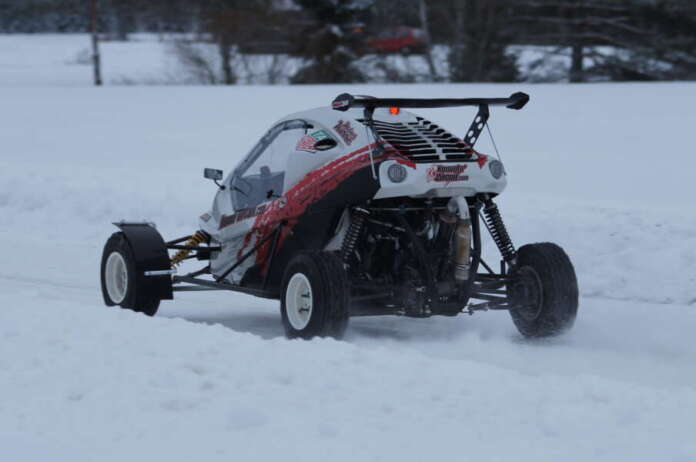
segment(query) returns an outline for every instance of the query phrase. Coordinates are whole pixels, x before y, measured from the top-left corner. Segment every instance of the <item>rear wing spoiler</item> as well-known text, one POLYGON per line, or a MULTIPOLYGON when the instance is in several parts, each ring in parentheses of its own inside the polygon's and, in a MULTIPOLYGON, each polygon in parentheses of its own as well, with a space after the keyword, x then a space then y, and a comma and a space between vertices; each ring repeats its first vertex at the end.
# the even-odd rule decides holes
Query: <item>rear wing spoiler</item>
POLYGON ((431 99, 409 98, 377 98, 366 96, 356 96, 346 93, 338 95, 333 101, 331 106, 335 110, 342 111, 346 111, 351 108, 359 107, 370 109, 390 107, 411 108, 437 108, 467 106, 504 106, 511 109, 520 110, 527 104, 530 98, 528 94, 521 92, 517 92, 506 98, 435 98, 431 99))
POLYGON ((520 110, 527 104, 530 98, 528 94, 519 91, 507 98, 467 98, 463 99, 447 98, 422 99, 418 98, 376 98, 368 96, 356 96, 346 93, 338 95, 333 101, 331 106, 334 110, 345 111, 351 108, 364 108, 365 123, 371 129, 375 139, 379 138, 374 126, 373 119, 374 109, 379 108, 395 107, 404 108, 436 108, 470 106, 478 106, 478 112, 462 140, 473 148, 490 116, 489 106, 504 106, 510 109, 520 110))

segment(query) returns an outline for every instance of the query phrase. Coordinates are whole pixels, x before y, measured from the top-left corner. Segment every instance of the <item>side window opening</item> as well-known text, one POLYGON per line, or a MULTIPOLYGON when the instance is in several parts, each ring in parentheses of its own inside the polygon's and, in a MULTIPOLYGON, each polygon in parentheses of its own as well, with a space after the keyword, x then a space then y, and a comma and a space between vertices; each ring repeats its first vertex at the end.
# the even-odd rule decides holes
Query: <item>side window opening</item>
POLYGON ((306 130, 299 131, 299 139, 291 146, 292 158, 286 165, 285 180, 285 187, 288 188, 295 185, 311 171, 317 168, 336 157, 336 153, 343 149, 336 140, 336 135, 327 127, 319 123, 315 123, 312 127, 306 130), (324 145, 321 149, 317 146, 328 141, 332 142, 327 145, 329 146, 324 145))
POLYGON ((297 142, 312 125, 302 120, 291 120, 279 124, 271 128, 262 138, 237 168, 232 177, 230 187, 235 210, 245 209, 257 206, 266 201, 282 195, 284 191, 285 171, 288 161, 288 157, 293 151, 297 142))

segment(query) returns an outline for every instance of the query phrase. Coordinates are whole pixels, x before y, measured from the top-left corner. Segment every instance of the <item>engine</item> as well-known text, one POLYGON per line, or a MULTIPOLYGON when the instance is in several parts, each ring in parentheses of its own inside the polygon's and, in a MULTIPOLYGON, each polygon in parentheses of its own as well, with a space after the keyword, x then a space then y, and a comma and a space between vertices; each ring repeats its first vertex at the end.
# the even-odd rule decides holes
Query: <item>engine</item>
POLYGON ((459 212, 456 202, 447 198, 421 199, 421 200, 401 198, 371 202, 368 206, 354 208, 351 213, 351 224, 346 233, 341 251, 358 299, 369 301, 371 295, 392 297, 391 305, 405 315, 421 317, 431 315, 437 307, 449 307, 455 315, 462 307, 463 291, 469 278, 471 226, 466 201, 462 199, 464 212, 459 212))

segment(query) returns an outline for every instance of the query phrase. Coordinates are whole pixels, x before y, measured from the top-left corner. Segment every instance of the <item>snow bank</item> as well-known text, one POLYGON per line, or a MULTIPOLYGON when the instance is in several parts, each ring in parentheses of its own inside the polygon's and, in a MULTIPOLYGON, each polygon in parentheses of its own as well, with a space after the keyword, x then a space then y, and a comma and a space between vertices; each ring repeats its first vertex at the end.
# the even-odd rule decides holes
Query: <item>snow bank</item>
MULTIPOLYGON (((696 358, 694 301, 696 220, 690 134, 696 115, 682 100, 696 89, 693 84, 556 86, 465 85, 185 88, 110 87, 0 88, 2 140, 0 159, 0 240, 6 245, 0 267, 0 444, 12 460, 116 460, 153 457, 175 460, 266 460, 283 458, 315 460, 414 460, 454 458, 588 461, 694 460, 696 449, 691 433, 696 409, 696 358), (198 215, 209 207, 215 187, 201 177, 203 166, 229 170, 273 120, 300 108, 325 104, 345 90, 366 95, 499 96, 523 89, 533 96, 525 111, 494 110, 492 125, 511 183, 499 202, 516 244, 549 240, 563 244, 575 263, 583 295, 577 327, 565 337, 544 342, 523 342, 505 312, 423 320, 383 318, 353 320, 345 341, 319 340, 309 342, 284 340, 275 303, 235 294, 186 294, 164 304, 156 319, 102 306, 98 286, 98 267, 102 244, 113 230, 110 220, 153 219, 167 237, 192 232, 198 215)), ((466 129, 470 115, 463 110, 424 111, 426 115, 454 131, 466 129)), ((480 149, 491 154, 492 147, 482 142, 480 149)))
MULTIPOLYGON (((89 85, 92 81, 91 52, 91 42, 88 34, 0 34, 0 86, 23 86, 27 85, 46 86, 74 86, 89 85)), ((171 54, 165 42, 159 41, 154 34, 142 34, 127 42, 103 42, 99 45, 102 56, 102 72, 104 80, 107 84, 136 82, 145 83, 181 81, 181 70, 175 57, 171 54)))

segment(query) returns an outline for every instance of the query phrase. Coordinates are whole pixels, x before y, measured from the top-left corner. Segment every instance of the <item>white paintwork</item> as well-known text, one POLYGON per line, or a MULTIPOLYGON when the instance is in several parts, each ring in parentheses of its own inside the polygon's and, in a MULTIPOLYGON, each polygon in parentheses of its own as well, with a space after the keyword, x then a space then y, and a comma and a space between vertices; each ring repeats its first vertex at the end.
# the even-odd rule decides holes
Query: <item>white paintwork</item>
POLYGON ((306 328, 310 321, 313 309, 313 296, 311 286, 307 277, 302 273, 296 273, 291 278, 288 284, 285 295, 285 303, 288 320, 293 328, 300 331, 306 328))
POLYGON ((126 263, 121 253, 114 250, 108 257, 105 266, 105 283, 108 295, 114 303, 118 304, 122 303, 125 298, 128 288, 128 275, 126 263))
POLYGON ((408 174, 404 181, 397 183, 392 182, 387 175, 387 171, 390 165, 397 162, 390 160, 382 163, 379 167, 379 177, 381 187, 374 197, 377 199, 406 196, 411 197, 445 197, 472 196, 478 193, 485 192, 500 194, 508 184, 504 173, 497 181, 491 174, 487 163, 481 167, 475 162, 450 163, 444 164, 436 163, 418 163, 411 167, 406 167, 408 174), (436 165, 445 165, 449 166, 460 165, 465 165, 467 169, 463 172, 469 177, 462 181, 447 182, 449 183, 429 181, 428 170, 436 165))

